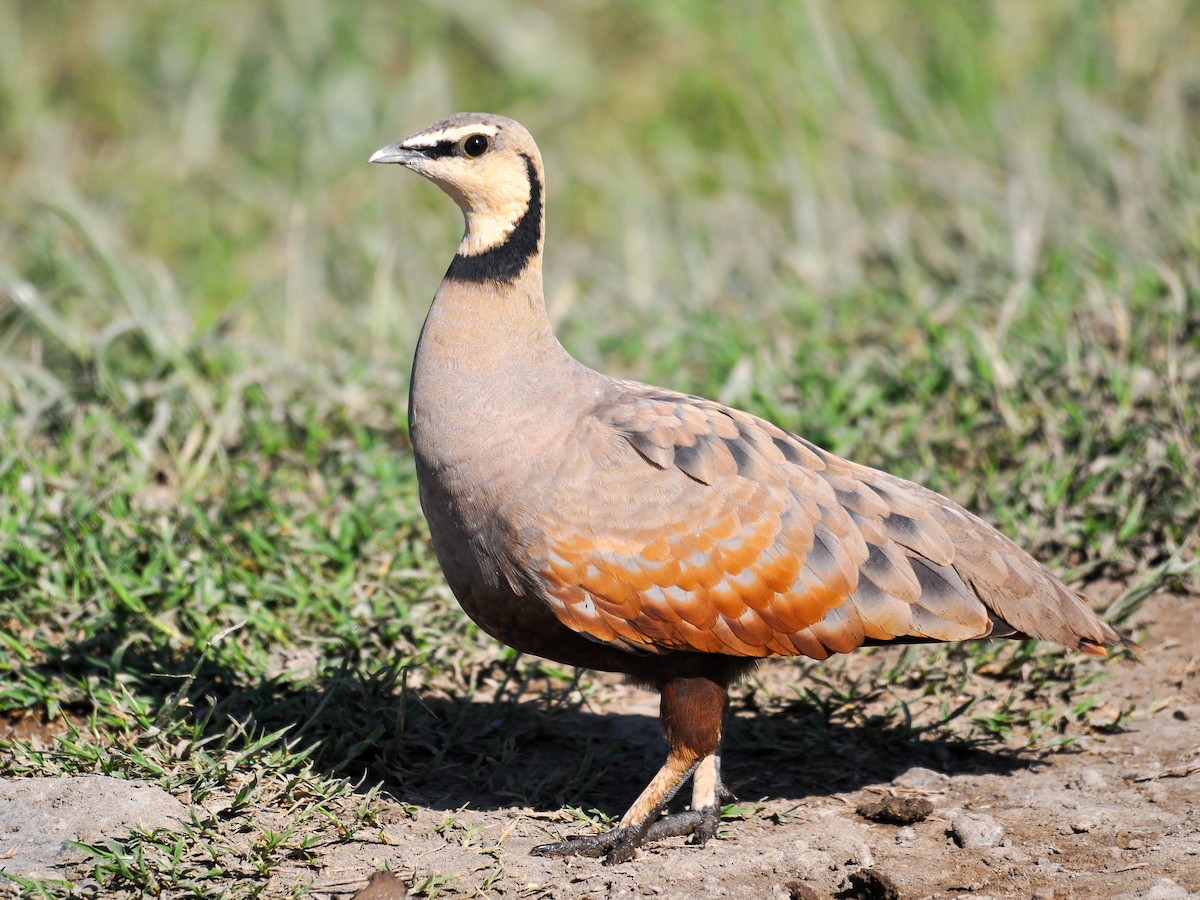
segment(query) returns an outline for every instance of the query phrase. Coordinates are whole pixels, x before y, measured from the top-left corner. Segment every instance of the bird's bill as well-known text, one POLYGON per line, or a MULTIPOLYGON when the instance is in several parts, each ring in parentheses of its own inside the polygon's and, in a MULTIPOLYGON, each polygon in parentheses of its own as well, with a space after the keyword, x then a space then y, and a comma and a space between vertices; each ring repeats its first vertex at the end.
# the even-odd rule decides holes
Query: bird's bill
POLYGON ((394 143, 381 148, 373 153, 369 159, 369 163, 392 164, 408 165, 417 160, 422 160, 427 158, 425 154, 418 150, 407 147, 402 143, 394 143))

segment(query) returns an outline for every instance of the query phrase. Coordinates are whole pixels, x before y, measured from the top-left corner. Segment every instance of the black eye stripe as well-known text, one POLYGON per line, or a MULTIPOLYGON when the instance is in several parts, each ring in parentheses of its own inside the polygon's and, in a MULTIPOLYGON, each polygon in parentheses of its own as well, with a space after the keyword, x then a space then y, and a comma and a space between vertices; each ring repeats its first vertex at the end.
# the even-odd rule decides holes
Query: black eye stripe
POLYGON ((461 152, 470 158, 477 158, 490 148, 490 139, 484 134, 474 134, 462 141, 457 141, 442 140, 430 146, 412 148, 430 159, 437 159, 457 155, 461 152))
POLYGON ((454 155, 457 146, 454 142, 443 140, 430 147, 416 148, 424 155, 431 159, 437 159, 454 155))

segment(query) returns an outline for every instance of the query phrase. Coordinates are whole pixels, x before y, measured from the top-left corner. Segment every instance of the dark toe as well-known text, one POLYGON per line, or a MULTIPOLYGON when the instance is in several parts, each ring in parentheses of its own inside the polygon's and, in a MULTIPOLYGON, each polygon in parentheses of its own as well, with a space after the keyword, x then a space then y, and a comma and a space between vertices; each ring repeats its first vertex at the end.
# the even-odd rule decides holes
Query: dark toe
POLYGON ((593 858, 607 855, 619 841, 621 829, 598 835, 573 836, 559 842, 543 844, 533 847, 530 855, 549 857, 579 856, 593 858))
POLYGON ((719 805, 711 805, 699 811, 700 820, 691 834, 689 843, 698 846, 702 846, 715 836, 721 820, 721 811, 719 805))
POLYGON ((689 810, 673 814, 658 820, 652 824, 647 833, 646 840, 656 840, 669 837, 690 836, 689 844, 701 846, 714 836, 720 823, 720 806, 713 805, 699 810, 689 810))

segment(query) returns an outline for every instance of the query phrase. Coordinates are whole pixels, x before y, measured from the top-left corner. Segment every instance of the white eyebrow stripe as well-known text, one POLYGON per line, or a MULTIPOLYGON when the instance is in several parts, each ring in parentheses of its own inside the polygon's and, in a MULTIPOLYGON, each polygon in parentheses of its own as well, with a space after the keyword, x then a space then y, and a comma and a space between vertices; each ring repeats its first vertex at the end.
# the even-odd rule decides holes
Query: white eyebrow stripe
POLYGON ((414 149, 428 147, 434 147, 441 143, 447 142, 454 143, 463 138, 473 134, 483 134, 493 138, 499 130, 495 125, 476 124, 468 124, 452 128, 415 135, 404 142, 405 146, 414 149))

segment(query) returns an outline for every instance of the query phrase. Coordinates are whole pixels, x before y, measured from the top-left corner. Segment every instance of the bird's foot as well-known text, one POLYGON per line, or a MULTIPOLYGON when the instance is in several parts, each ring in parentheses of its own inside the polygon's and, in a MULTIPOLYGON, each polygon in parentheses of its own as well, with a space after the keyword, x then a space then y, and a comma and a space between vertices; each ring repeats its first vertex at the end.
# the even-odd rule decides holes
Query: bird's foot
POLYGON ((702 846, 715 835, 720 822, 720 806, 713 805, 700 810, 688 810, 666 816, 652 822, 616 828, 609 832, 597 835, 572 836, 560 842, 540 845, 533 848, 532 855, 551 857, 580 856, 593 858, 602 857, 605 865, 613 865, 631 860, 643 844, 671 837, 689 836, 689 845, 702 846))

